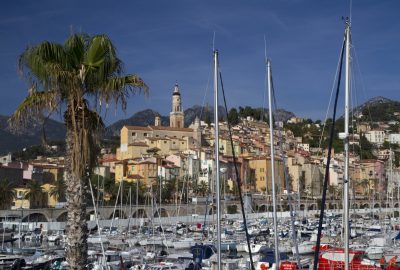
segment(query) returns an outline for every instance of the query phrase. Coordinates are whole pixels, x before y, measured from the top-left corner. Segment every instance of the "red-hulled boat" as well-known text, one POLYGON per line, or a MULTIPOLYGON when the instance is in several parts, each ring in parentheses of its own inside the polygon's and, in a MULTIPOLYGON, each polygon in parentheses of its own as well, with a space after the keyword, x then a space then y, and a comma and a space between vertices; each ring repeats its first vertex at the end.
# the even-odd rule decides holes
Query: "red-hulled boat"
MULTIPOLYGON (((319 261, 318 270, 343 270, 345 269, 344 265, 345 257, 343 248, 333 248, 321 247, 321 252, 319 257, 319 261)), ((381 267, 379 263, 365 258, 365 252, 363 251, 349 250, 349 264, 350 262, 349 270, 381 270, 381 267)), ((282 261, 280 264, 280 270, 295 270, 299 269, 296 262, 290 261, 282 261)), ((400 270, 400 267, 396 265, 386 265, 384 270, 400 270)))
MULTIPOLYGON (((319 261, 318 270, 344 270, 344 266, 345 256, 343 248, 330 248, 322 252, 319 257, 319 261)), ((349 264, 350 262, 349 270, 381 270, 381 266, 376 262, 365 258, 365 252, 363 251, 349 250, 349 264)), ((385 269, 390 270, 400 270, 400 267, 394 265, 390 265, 385 267, 385 269)))

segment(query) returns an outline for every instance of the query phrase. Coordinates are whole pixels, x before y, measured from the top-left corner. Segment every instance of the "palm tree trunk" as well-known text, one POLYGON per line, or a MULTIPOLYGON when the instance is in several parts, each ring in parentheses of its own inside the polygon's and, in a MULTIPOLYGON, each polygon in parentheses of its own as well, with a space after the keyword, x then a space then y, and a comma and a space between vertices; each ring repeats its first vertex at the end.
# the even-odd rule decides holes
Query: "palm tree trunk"
MULTIPOLYGON (((66 145, 66 158, 65 162, 66 174, 66 181, 67 190, 66 195, 68 215, 66 230, 67 231, 66 254, 66 259, 69 264, 70 269, 77 270, 85 269, 87 262, 87 249, 88 251, 87 243, 88 231, 86 219, 86 183, 84 177, 76 174, 72 168, 76 155, 73 153, 76 148, 76 141, 74 138, 79 135, 75 134, 67 124, 66 145)), ((81 166, 85 166, 83 163, 81 166)))

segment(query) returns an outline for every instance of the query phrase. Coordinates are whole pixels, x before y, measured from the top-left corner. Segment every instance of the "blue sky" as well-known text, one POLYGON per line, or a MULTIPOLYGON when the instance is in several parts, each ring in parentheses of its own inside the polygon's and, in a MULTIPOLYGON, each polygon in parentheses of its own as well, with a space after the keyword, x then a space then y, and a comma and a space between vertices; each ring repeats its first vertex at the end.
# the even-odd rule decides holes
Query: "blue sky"
MULTIPOLYGON (((135 96, 130 99, 126 113, 112 109, 108 114, 106 123, 128 117, 135 112, 149 107, 165 115, 169 112, 172 89, 177 80, 181 88, 184 109, 196 104, 212 103, 212 85, 210 74, 212 63, 212 39, 215 30, 215 47, 220 51, 220 63, 228 100, 228 106, 263 106, 265 86, 264 45, 264 34, 267 38, 268 53, 272 61, 275 86, 277 93, 278 105, 303 117, 320 119, 324 117, 333 81, 345 24, 340 17, 349 15, 349 0, 265 0, 239 1, 227 0, 221 1, 195 0, 152 1, 24 1, 17 0, 3 3, 0 12, 0 114, 11 114, 27 93, 26 83, 17 75, 16 68, 17 58, 29 44, 36 44, 44 40, 63 42, 71 31, 82 31, 91 34, 104 33, 110 36, 117 48, 120 58, 124 61, 126 72, 139 74, 148 84, 151 90, 149 97, 135 96)), ((355 81, 354 96, 357 103, 378 95, 400 100, 400 1, 353 0, 352 15, 354 48, 357 56, 353 62, 357 68, 353 77, 355 81)))

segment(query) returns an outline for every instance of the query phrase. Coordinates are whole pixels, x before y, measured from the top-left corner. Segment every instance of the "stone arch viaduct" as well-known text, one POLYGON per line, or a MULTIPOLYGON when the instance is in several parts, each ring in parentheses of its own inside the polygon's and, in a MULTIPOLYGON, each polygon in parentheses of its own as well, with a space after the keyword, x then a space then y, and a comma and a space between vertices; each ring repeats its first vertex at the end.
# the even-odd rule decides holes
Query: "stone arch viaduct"
MULTIPOLYGON (((114 207, 101 207, 97 210, 101 220, 104 219, 118 218, 125 219, 129 217, 135 218, 168 217, 185 216, 197 214, 198 215, 211 214, 215 213, 216 205, 194 204, 182 205, 162 205, 156 208, 152 208, 148 205, 128 206, 117 207, 114 212, 114 207)), ((23 222, 48 222, 53 221, 64 222, 68 219, 67 209, 63 208, 44 208, 40 209, 24 209, 2 210, 0 214, 0 219, 5 220, 22 219, 23 222)), ((364 200, 351 201, 351 209, 376 209, 393 207, 399 209, 399 202, 392 203, 364 200)), ((298 211, 320 210, 320 201, 315 200, 309 200, 293 201, 294 208, 298 211)), ((250 208, 254 212, 262 213, 263 212, 272 212, 272 203, 265 200, 253 200, 252 205, 244 207, 250 208)), ((236 201, 222 202, 223 209, 223 213, 235 214, 241 212, 240 202, 236 201)), ((330 200, 326 202, 325 210, 338 210, 342 208, 342 203, 338 200, 330 200)), ((278 205, 278 211, 289 211, 289 206, 287 201, 281 201, 278 205)), ((93 207, 87 207, 87 216, 88 220, 94 215, 95 211, 93 207)), ((400 213, 397 210, 397 215, 400 213)))

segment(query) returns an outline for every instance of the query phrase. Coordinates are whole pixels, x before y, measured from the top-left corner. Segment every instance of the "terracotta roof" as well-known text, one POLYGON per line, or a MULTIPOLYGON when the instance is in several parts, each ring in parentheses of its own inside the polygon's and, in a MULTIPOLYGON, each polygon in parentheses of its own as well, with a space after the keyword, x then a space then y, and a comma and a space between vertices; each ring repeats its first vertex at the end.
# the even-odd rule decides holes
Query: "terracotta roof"
POLYGON ((164 159, 162 161, 162 165, 174 164, 174 162, 164 159))
POLYGON ((162 126, 145 126, 147 127, 141 126, 132 126, 126 125, 123 127, 125 127, 129 130, 142 130, 147 131, 158 130, 175 131, 192 132, 193 132, 193 129, 191 128, 177 128, 162 126))
POLYGON ((176 131, 193 132, 193 129, 191 128, 177 128, 161 126, 150 126, 148 127, 152 129, 153 130, 159 130, 176 131))
POLYGON ((144 130, 151 131, 151 128, 142 126, 132 126, 127 125, 123 126, 125 127, 129 130, 144 130))
POLYGON ((156 164, 156 162, 148 161, 149 160, 145 160, 143 161, 137 162, 137 164, 156 164))
POLYGON ((134 143, 130 143, 129 146, 135 146, 148 147, 148 145, 146 143, 142 142, 132 142, 134 143))

